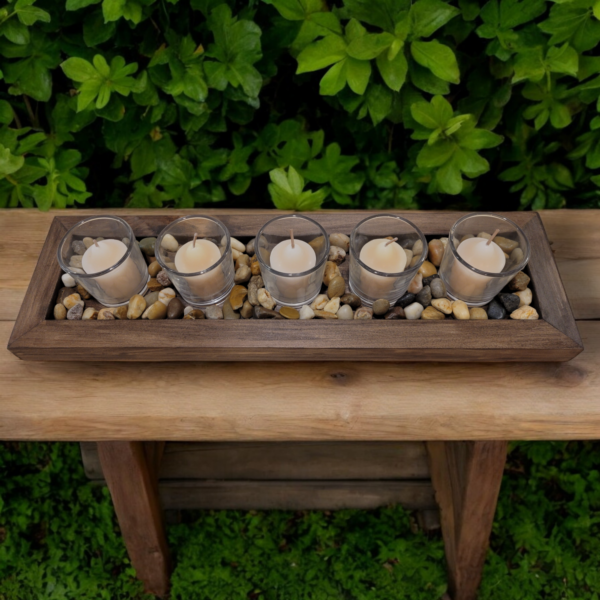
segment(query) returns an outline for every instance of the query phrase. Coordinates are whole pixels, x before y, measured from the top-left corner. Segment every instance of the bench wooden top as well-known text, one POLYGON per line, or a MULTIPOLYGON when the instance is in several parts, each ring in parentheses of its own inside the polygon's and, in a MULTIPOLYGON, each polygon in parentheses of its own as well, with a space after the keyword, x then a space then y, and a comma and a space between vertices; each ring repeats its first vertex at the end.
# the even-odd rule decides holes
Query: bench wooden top
MULTIPOLYGON (((600 210, 541 212, 586 350, 570 363, 437 364, 429 363, 163 363, 49 363, 20 361, 5 349, 54 212, 43 213, 32 210, 1 210, 0 221, 0 440, 209 440, 216 441, 269 440, 401 440, 592 439, 600 437, 600 210)), ((96 214, 101 211, 81 210, 76 215, 96 214)), ((198 212, 218 215, 222 210, 203 210, 198 212)), ((164 211, 170 214, 187 214, 193 211, 164 211)), ((117 214, 131 214, 137 211, 113 210, 117 214)))

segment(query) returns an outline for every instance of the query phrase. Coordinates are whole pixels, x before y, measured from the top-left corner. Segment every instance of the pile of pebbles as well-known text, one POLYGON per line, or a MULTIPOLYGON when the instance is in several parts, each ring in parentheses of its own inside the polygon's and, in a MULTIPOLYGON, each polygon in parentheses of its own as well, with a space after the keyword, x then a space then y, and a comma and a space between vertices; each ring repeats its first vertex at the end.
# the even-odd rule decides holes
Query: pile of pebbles
MULTIPOLYGON (((445 286, 437 272, 448 242, 447 238, 432 239, 428 244, 428 260, 424 261, 408 288, 407 293, 392 306, 387 299, 379 299, 370 307, 363 306, 359 297, 350 292, 340 266, 346 259, 350 242, 349 236, 341 233, 330 234, 330 251, 324 273, 322 293, 309 305, 302 306, 300 310, 283 306, 279 307, 264 286, 259 264, 255 251, 255 238, 247 244, 231 237, 232 252, 235 263, 234 287, 223 306, 212 305, 202 310, 187 306, 173 287, 166 271, 161 268, 154 255, 156 238, 144 238, 138 242, 147 260, 150 279, 146 296, 134 295, 128 304, 117 308, 105 308, 90 297, 89 293, 68 274, 62 276, 64 287, 59 291, 54 312, 54 319, 87 320, 184 319, 188 320, 207 319, 279 319, 302 320, 318 319, 341 320, 397 319, 418 320, 474 320, 503 319, 532 320, 540 318, 532 305, 533 294, 528 286, 530 279, 524 272, 519 272, 502 292, 486 306, 469 308, 464 302, 448 298, 445 286)), ((420 240, 406 250, 411 267, 418 262, 423 251, 420 240)), ((165 235, 162 242, 164 248, 175 253, 180 245, 173 236, 165 235)), ((79 256, 85 245, 75 240, 73 244, 74 256, 79 256)))

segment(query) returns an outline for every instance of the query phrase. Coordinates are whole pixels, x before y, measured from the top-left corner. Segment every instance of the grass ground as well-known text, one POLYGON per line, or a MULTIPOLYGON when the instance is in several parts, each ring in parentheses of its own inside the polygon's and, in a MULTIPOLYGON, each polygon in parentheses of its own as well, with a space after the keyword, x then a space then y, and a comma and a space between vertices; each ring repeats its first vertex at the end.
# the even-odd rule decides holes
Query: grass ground
MULTIPOLYGON (((417 530, 410 514, 398 506, 373 511, 301 512, 262 512, 208 511, 183 514, 183 522, 170 527, 168 532, 175 559, 171 600, 438 600, 445 590, 443 546, 438 535, 429 537, 417 530)), ((128 560, 106 489, 91 486, 84 477, 77 444, 0 444, 0 600, 150 600, 142 591, 128 560)), ((600 445, 592 443, 515 443, 509 457, 480 594, 481 600, 598 600, 600 593, 600 445)))

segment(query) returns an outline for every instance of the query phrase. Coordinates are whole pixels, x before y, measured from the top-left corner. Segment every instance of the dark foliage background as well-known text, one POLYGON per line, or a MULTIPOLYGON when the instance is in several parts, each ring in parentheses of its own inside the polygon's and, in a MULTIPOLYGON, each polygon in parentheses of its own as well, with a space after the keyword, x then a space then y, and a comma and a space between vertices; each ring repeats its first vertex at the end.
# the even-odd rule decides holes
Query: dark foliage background
POLYGON ((244 0, 11 0, 0 9, 0 67, 4 85, 0 87, 0 206, 36 206, 43 210, 68 206, 190 207, 222 202, 222 206, 275 206, 297 210, 338 206, 373 208, 449 207, 499 209, 600 206, 600 55, 600 9, 597 0, 415 0, 244 0))

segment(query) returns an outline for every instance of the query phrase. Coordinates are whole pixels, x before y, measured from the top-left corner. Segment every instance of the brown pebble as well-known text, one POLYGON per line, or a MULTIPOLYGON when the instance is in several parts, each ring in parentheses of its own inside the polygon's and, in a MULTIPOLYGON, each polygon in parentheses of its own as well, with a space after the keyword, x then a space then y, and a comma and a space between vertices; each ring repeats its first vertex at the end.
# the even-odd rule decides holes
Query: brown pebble
POLYGON ((59 304, 63 304, 65 299, 66 298, 73 293, 73 288, 64 287, 59 290, 57 297, 56 303, 59 304))
POLYGON ((488 320, 488 316, 486 312, 483 308, 479 307, 473 307, 469 309, 470 315, 470 319, 473 320, 488 320))
POLYGON ((338 319, 337 315, 331 312, 326 311, 322 310, 314 310, 314 314, 316 318, 329 319, 338 319))
POLYGON ((508 287, 511 291, 523 291, 527 288, 530 281, 530 277, 522 271, 518 272, 514 278, 509 282, 508 287))
POLYGON ((184 311, 184 305, 180 298, 173 298, 169 303, 167 311, 167 319, 178 319, 182 318, 184 311))
POLYGON ((429 248, 428 257, 430 261, 434 266, 439 267, 444 253, 444 246, 442 242, 438 239, 434 239, 429 242, 428 247, 429 248))
POLYGON ((164 286, 158 282, 159 281, 155 278, 151 278, 148 282, 147 287, 150 292, 160 291, 162 290, 164 286))
POLYGON ((235 270, 237 271, 241 266, 245 266, 250 267, 251 259, 247 254, 242 254, 236 259, 235 264, 235 270))
POLYGON ((147 307, 147 303, 145 298, 137 294, 131 297, 128 305, 127 318, 131 320, 138 319, 143 313, 147 307))
POLYGON ((423 311, 421 315, 421 320, 445 320, 445 315, 441 312, 436 309, 432 306, 427 306, 423 311))
POLYGON ((387 313, 386 314, 384 318, 387 320, 405 319, 405 315, 403 307, 397 306, 393 308, 387 313))
POLYGON ((518 247, 518 242, 501 236, 496 236, 493 241, 506 253, 510 254, 514 249, 518 247))
POLYGON ((66 319, 67 315, 67 310, 63 304, 57 304, 54 308, 53 315, 54 313, 54 318, 57 320, 62 320, 66 319))
POLYGON ((203 311, 199 309, 195 309, 183 317, 185 319, 191 319, 195 320, 200 319, 205 319, 205 316, 203 311))
POLYGON ((336 263, 331 261, 327 261, 326 264, 324 273, 323 282, 327 287, 335 277, 341 277, 341 271, 336 263))
POLYGON ((327 295, 330 299, 344 295, 346 287, 346 283, 342 276, 337 276, 332 279, 329 284, 327 290, 327 295))
POLYGON ((170 279, 166 271, 163 269, 157 274, 156 279, 159 284, 164 287, 170 287, 171 283, 170 279))
POLYGON ((279 310, 280 315, 287 319, 289 319, 294 320, 299 319, 299 312, 295 309, 290 307, 284 306, 279 310))
POLYGON ((114 320, 115 318, 113 314, 113 309, 109 308, 102 308, 99 312, 97 318, 97 320, 101 321, 102 320, 114 320))
POLYGON ((162 269, 161 265, 154 258, 154 262, 151 263, 148 267, 148 271, 150 276, 155 278, 162 269))
POLYGON ((255 306, 253 310, 254 310, 254 317, 257 319, 283 319, 283 317, 273 310, 265 308, 261 306, 255 306))
POLYGON ((417 273, 421 273, 424 278, 428 277, 437 273, 437 270, 435 266, 430 262, 426 260, 426 262, 425 260, 419 269, 417 273))
POLYGON ((256 255, 252 257, 250 265, 251 269, 251 274, 254 276, 259 275, 261 274, 260 265, 257 257, 256 255))
POLYGON ((242 307, 245 300, 248 294, 248 289, 241 285, 235 285, 232 289, 229 298, 230 303, 233 310, 238 310, 242 307))
POLYGON ((166 318, 167 312, 167 307, 162 301, 157 301, 147 308, 143 314, 141 319, 157 320, 166 318))
POLYGON ((81 298, 82 299, 86 300, 91 298, 91 296, 87 290, 80 284, 78 283, 76 287, 77 293, 80 293, 79 294, 81 298))
POLYGON ((72 293, 64 299, 63 303, 66 308, 70 309, 81 301, 81 298, 78 293, 72 293))
POLYGON ((352 293, 347 293, 342 296, 340 300, 342 304, 350 305, 354 310, 360 307, 362 303, 359 297, 352 293))
POLYGON ((224 302, 222 309, 223 309, 223 318, 226 320, 235 320, 240 319, 240 314, 234 311, 231 304, 229 299, 224 302))
POLYGON ((127 319, 128 306, 127 305, 123 305, 114 309, 113 314, 116 319, 123 320, 127 319))
POLYGON ((247 319, 251 319, 253 316, 253 310, 254 308, 252 304, 247 300, 246 300, 243 305, 240 311, 240 314, 242 318, 247 319))

